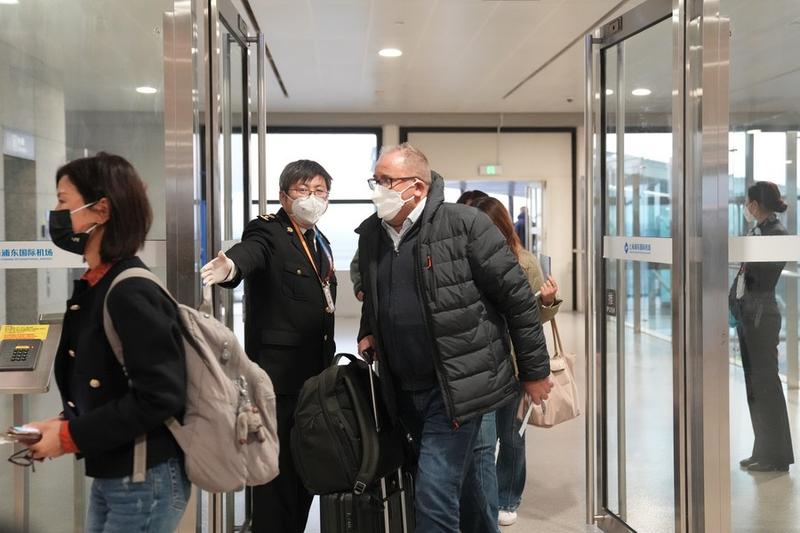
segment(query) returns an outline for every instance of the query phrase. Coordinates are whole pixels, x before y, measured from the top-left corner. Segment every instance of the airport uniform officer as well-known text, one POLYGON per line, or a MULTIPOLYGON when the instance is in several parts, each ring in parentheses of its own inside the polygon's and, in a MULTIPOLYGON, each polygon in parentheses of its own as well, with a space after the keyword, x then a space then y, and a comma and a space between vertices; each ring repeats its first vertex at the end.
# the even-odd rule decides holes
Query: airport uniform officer
POLYGON ((241 242, 203 267, 201 274, 205 284, 217 283, 224 288, 233 288, 245 279, 245 347, 249 357, 266 370, 275 387, 280 449, 279 476, 268 484, 254 487, 253 532, 300 533, 304 531, 312 498, 303 485, 295 470, 291 455, 290 436, 297 399, 303 383, 329 365, 335 352, 334 335, 334 311, 336 292, 336 281, 330 243, 315 225, 326 209, 331 177, 322 166, 313 161, 301 160, 288 164, 280 176, 280 200, 282 207, 276 214, 263 215, 251 221, 242 234, 241 242))

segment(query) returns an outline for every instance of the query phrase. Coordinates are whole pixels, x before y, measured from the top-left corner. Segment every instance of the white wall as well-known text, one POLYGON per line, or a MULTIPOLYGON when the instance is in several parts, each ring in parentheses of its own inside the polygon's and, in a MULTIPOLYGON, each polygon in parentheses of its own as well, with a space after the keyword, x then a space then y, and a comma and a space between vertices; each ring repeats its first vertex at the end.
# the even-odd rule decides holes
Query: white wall
MULTIPOLYGON (((501 144, 505 180, 511 179, 512 171, 522 180, 537 180, 547 182, 544 230, 548 236, 547 252, 554 256, 554 272, 562 289, 561 296, 565 298, 564 310, 572 307, 574 296, 572 292, 572 269, 576 267, 580 288, 581 256, 577 256, 577 265, 572 264, 571 158, 568 133, 538 133, 537 142, 531 143, 521 137, 509 138, 513 135, 527 135, 518 133, 508 133, 501 144)), ((384 146, 399 143, 399 128, 430 127, 464 128, 495 127, 502 122, 503 127, 576 128, 578 177, 583 176, 583 115, 574 113, 517 113, 500 115, 496 113, 430 113, 426 114, 398 113, 385 114, 355 113, 268 113, 268 125, 273 126, 349 126, 382 127, 384 146)), ((449 179, 471 179, 476 177, 478 164, 489 162, 495 158, 496 139, 494 134, 468 134, 478 136, 470 142, 468 151, 463 144, 439 151, 434 145, 420 148, 424 151, 434 150, 433 154, 428 153, 432 166, 449 179), (462 160, 465 153, 470 155, 469 161, 462 160), (478 154, 487 159, 476 162, 478 154)), ((350 316, 357 308, 354 298, 350 303, 339 302, 337 316, 350 316)), ((443 135, 427 133, 412 133, 409 140, 413 143, 423 142, 421 135, 443 135)), ((339 269, 340 299, 347 293, 341 283, 346 271, 339 269)), ((581 305, 582 297, 578 296, 576 303, 581 305)))
POLYGON ((543 201, 544 220, 542 229, 544 246, 539 252, 552 256, 552 269, 560 287, 559 296, 564 299, 564 310, 572 307, 572 162, 571 132, 518 132, 500 133, 499 161, 497 161, 497 133, 445 132, 409 132, 408 141, 426 154, 432 167, 448 181, 475 180, 488 181, 493 178, 478 175, 478 167, 482 164, 499 162, 502 166, 503 174, 494 178, 498 181, 541 181, 546 183, 543 201))

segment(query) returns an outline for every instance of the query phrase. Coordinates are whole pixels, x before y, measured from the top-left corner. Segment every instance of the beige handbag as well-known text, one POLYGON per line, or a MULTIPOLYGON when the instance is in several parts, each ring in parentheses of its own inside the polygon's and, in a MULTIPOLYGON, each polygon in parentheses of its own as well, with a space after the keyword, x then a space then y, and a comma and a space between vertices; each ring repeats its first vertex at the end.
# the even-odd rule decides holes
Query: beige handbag
MULTIPOLYGON (((550 358, 550 377, 553 387, 548 395, 548 399, 542 401, 540 405, 531 404, 527 406, 527 412, 523 424, 524 429, 525 422, 539 427, 548 428, 577 417, 580 413, 578 390, 575 378, 574 369, 576 356, 572 353, 567 354, 564 349, 556 323, 555 318, 550 321, 555 345, 555 352, 550 358)), ((526 394, 524 402, 531 402, 526 394)))

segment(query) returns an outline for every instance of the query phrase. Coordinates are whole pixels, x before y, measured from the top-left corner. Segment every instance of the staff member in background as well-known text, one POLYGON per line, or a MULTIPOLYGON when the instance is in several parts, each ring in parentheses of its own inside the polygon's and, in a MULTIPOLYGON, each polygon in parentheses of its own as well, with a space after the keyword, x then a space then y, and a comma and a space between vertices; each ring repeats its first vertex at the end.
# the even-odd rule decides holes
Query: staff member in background
POLYGON ((185 405, 186 379, 183 345, 176 306, 153 281, 139 278, 124 280, 114 289, 108 300, 108 309, 124 349, 125 371, 118 361, 104 334, 103 306, 111 281, 126 269, 146 266, 135 254, 142 248, 152 220, 152 212, 142 181, 130 163, 118 156, 100 153, 96 156, 73 161, 57 170, 57 206, 50 214, 50 236, 58 247, 83 256, 89 268, 80 280, 75 281, 73 296, 68 300, 54 370, 63 404, 63 416, 29 424, 42 432, 42 440, 29 447, 28 459, 54 458, 66 453, 77 453, 85 459, 86 476, 93 477, 87 523, 88 532, 117 532, 128 531, 169 532, 176 529, 192 490, 183 467, 183 453, 163 422, 174 416, 180 417, 185 405), (147 435, 146 482, 131 482, 135 438, 147 435))
POLYGON ((279 463, 280 475, 267 485, 254 487, 253 532, 303 533, 312 499, 297 475, 291 455, 290 437, 298 395, 303 383, 320 372, 331 363, 334 352, 334 311, 337 286, 330 243, 315 225, 326 210, 332 178, 320 164, 309 160, 300 160, 288 164, 281 174, 279 182, 281 208, 277 214, 262 215, 250 222, 245 229, 240 242, 225 253, 220 251, 217 257, 201 269, 204 284, 218 283, 225 288, 233 288, 245 280, 245 344, 248 355, 268 372, 275 388, 280 450, 279 463))
POLYGON ((497 515, 492 516, 478 480, 472 451, 483 414, 517 398, 519 388, 508 346, 515 345, 520 381, 536 403, 546 398, 552 386, 549 377, 549 359, 532 290, 499 231, 483 213, 469 207, 444 202, 444 179, 431 171, 425 155, 407 143, 382 151, 370 183, 377 212, 359 225, 359 261, 365 295, 358 346, 360 354, 372 348, 377 354, 384 399, 393 417, 399 417, 419 445, 415 494, 416 529, 423 533, 459 531, 460 494, 467 491, 477 502, 471 520, 461 524, 461 532, 497 532, 497 515))
MULTIPOLYGON (((729 292, 729 304, 731 312, 737 322, 737 331, 741 352, 748 404, 754 435, 754 444, 751 456, 740 461, 740 466, 752 472, 780 471, 787 472, 794 459, 787 409, 778 367, 778 349, 781 318, 775 294, 775 289, 786 262, 746 262, 741 265, 729 292)), ((786 235, 787 231, 775 214, 785 212, 788 206, 782 199, 777 185, 771 182, 758 181, 748 189, 744 215, 748 223, 756 223, 747 235, 786 235)))
MULTIPOLYGON (((517 418, 518 408, 523 394, 521 390, 519 399, 500 408, 494 413, 485 415, 476 449, 482 452, 483 477, 491 506, 497 511, 499 525, 506 526, 515 523, 517 519, 517 510, 520 505, 526 477, 525 437, 519 435, 520 422, 517 418), (498 437, 501 442, 495 466, 495 450, 498 437), (491 485, 496 471, 496 485, 491 485)), ((551 275, 545 280, 538 260, 532 253, 523 247, 514 229, 509 212, 501 202, 493 198, 487 197, 475 200, 472 205, 487 214, 502 233, 511 251, 515 255, 527 278, 533 291, 539 295, 540 321, 544 324, 554 318, 562 302, 556 298, 558 287, 556 281, 551 275)))

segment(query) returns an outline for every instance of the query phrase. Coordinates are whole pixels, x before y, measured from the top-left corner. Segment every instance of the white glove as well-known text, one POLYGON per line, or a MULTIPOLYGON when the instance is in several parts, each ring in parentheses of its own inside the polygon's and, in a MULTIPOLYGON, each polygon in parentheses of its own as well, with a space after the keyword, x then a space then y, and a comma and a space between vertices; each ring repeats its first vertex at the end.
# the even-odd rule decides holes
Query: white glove
POLYGON ((234 262, 224 254, 221 250, 214 259, 202 267, 200 272, 203 284, 207 286, 232 280, 236 274, 236 268, 234 262))

